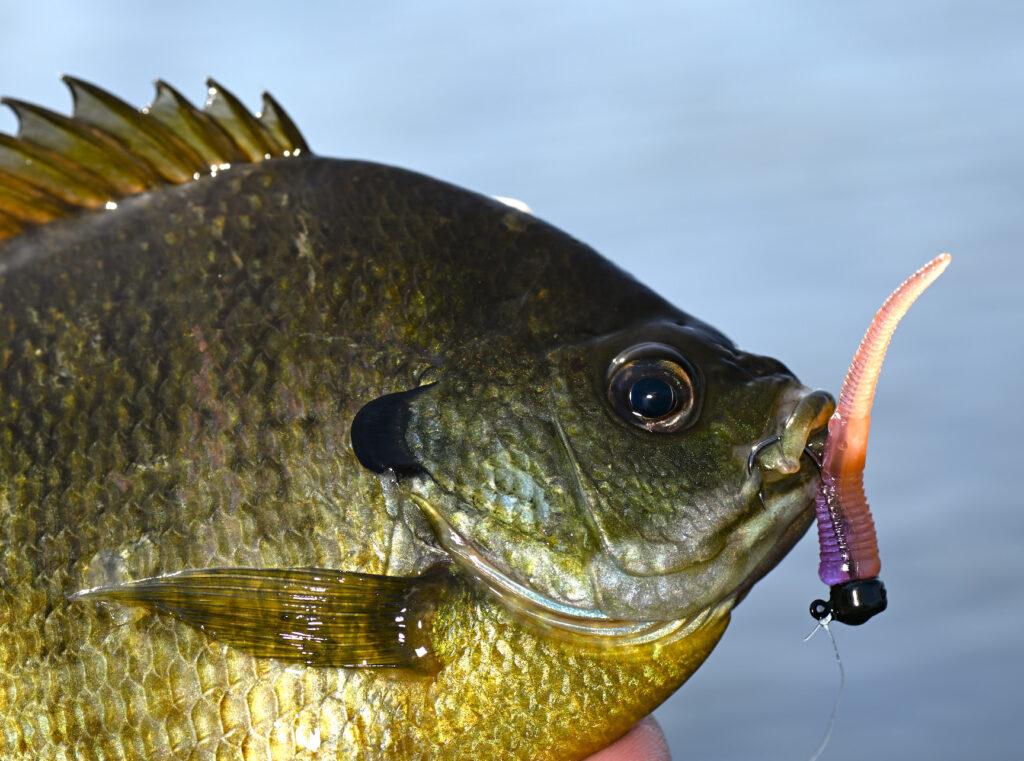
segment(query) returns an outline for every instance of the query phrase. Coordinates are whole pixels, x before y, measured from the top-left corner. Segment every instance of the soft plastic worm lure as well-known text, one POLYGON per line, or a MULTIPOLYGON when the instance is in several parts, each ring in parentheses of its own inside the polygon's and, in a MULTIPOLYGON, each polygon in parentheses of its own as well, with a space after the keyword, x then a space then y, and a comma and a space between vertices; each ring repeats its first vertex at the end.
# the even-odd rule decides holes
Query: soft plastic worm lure
POLYGON ((819 578, 830 587, 830 601, 816 600, 810 604, 811 615, 820 621, 830 618, 851 625, 862 624, 886 608, 886 590, 878 575, 880 566, 875 529, 863 487, 863 475, 870 422, 870 411, 878 377, 888 345, 898 323, 916 299, 946 268, 951 258, 949 254, 941 254, 917 271, 893 292, 876 314, 856 353, 844 380, 835 412, 829 421, 816 505, 820 550, 819 578))

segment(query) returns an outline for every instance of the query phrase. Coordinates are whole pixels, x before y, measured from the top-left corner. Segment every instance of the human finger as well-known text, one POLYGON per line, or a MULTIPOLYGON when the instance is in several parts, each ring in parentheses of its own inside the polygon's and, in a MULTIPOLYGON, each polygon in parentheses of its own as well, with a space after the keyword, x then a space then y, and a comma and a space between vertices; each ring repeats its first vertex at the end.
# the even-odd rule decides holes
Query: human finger
POLYGON ((652 716, 647 716, 628 733, 612 745, 589 757, 586 761, 671 761, 670 752, 662 730, 657 722, 652 716))

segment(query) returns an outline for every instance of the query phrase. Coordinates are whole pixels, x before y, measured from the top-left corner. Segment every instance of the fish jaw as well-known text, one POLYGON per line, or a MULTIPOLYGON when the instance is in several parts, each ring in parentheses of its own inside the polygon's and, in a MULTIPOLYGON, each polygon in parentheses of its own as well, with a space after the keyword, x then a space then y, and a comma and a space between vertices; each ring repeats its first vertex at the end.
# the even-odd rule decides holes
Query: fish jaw
MULTIPOLYGON (((800 480, 784 491, 773 490, 771 496, 764 497, 764 509, 754 511, 750 518, 734 528, 721 550, 708 560, 695 563, 673 572, 654 575, 635 574, 623 569, 613 556, 605 554, 595 555, 587 567, 594 588, 600 590, 597 606, 611 616, 626 619, 654 614, 660 617, 687 618, 710 606, 721 605, 731 608, 743 598, 753 585, 777 564, 806 532, 813 521, 812 509, 816 482, 808 471, 806 480, 800 480)), ((748 504, 754 505, 759 498, 754 496, 748 504)))

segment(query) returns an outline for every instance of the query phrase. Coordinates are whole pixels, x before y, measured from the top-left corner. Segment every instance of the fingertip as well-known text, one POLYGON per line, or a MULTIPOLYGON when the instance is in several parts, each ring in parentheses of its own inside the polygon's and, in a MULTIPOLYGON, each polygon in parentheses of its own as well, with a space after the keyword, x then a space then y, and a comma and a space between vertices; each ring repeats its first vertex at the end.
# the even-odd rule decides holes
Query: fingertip
POLYGON ((639 723, 629 732, 614 744, 590 757, 587 761, 672 761, 667 742, 659 724, 652 716, 648 716, 639 723))
POLYGON ((644 732, 643 746, 647 755, 643 757, 644 761, 671 761, 671 755, 667 740, 659 723, 653 716, 648 716, 637 725, 632 732, 644 732))

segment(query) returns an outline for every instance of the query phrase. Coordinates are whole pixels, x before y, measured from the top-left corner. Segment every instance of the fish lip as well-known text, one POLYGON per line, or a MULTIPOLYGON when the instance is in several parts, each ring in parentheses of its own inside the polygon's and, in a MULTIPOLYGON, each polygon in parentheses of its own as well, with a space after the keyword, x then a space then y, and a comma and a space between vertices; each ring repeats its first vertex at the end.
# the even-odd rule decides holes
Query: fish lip
POLYGON ((828 431, 826 426, 811 433, 804 447, 804 452, 810 456, 820 473, 823 461, 825 444, 827 439, 828 431))
POLYGON ((835 409, 835 398, 824 390, 810 390, 801 385, 791 390, 780 403, 764 437, 754 444, 749 453, 747 464, 749 475, 759 470, 763 476, 783 476, 797 474, 801 469, 800 461, 805 454, 820 468, 828 421, 835 409))

